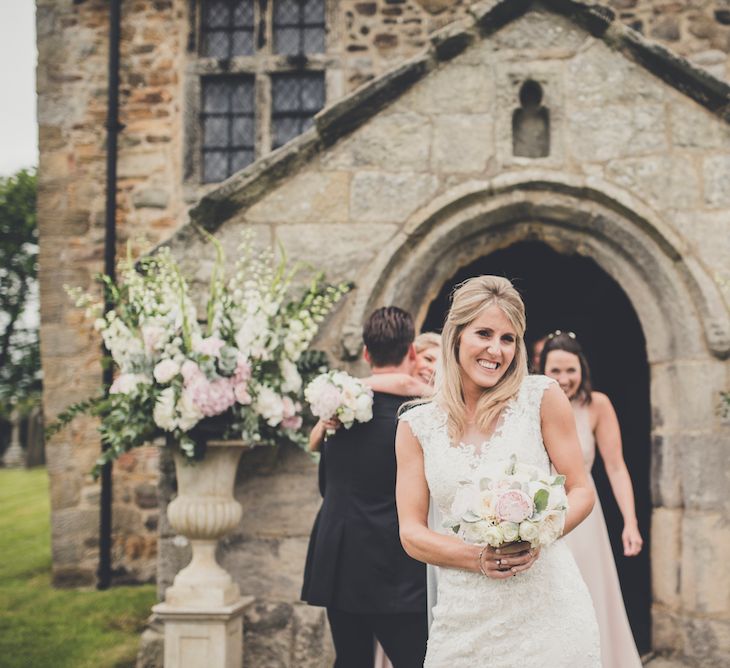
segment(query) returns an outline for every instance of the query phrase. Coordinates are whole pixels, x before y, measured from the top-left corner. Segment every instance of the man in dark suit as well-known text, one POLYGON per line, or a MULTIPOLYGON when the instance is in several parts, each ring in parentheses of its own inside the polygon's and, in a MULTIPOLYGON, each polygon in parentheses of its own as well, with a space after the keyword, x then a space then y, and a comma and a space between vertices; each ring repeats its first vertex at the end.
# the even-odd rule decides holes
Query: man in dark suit
MULTIPOLYGON (((427 634, 425 565, 409 557, 401 547, 395 500, 396 465, 395 444, 398 411, 405 397, 375 392, 373 404, 373 419, 366 423, 356 423, 348 430, 340 429, 323 444, 319 472, 323 503, 313 527, 306 561, 302 599, 310 604, 326 607, 336 651, 335 668, 373 668, 375 637, 380 642, 395 668, 421 668, 424 660, 427 634)), ((416 363, 413 320, 409 314, 395 306, 375 310, 363 327, 366 360, 371 364, 373 374, 398 372, 412 374, 416 363)))

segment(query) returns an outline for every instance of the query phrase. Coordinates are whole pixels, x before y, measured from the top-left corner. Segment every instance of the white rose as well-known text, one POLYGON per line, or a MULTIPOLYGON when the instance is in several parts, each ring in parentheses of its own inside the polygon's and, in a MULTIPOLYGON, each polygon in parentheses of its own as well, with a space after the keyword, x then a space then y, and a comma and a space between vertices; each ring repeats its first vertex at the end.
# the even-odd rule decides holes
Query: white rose
POLYGON ((499 524, 499 527, 502 531, 504 538, 505 542, 512 542, 517 540, 519 535, 519 524, 512 522, 503 522, 499 524))
POLYGON ((353 410, 348 406, 342 406, 337 412, 337 416, 344 426, 349 429, 352 425, 355 420, 355 414, 353 410))
POLYGON ((153 412, 153 418, 158 427, 166 431, 173 431, 177 425, 175 405, 175 390, 171 386, 162 391, 157 399, 153 412))
POLYGON ((502 530, 499 526, 488 526, 481 531, 483 541, 493 547, 498 547, 506 540, 502 530))
POLYGON ((539 528, 535 523, 526 520, 519 524, 519 536, 521 540, 528 541, 534 546, 539 542, 539 528))
POLYGON ((561 511, 551 511, 546 513, 539 525, 539 539, 540 545, 546 546, 551 544, 561 536, 563 532, 565 519, 565 513, 561 511))
POLYGON ((567 496, 563 485, 552 485, 549 489, 548 509, 567 508, 567 496))
POLYGON ((169 383, 180 371, 180 366, 173 360, 168 358, 161 361, 154 367, 153 374, 157 382, 161 384, 169 383))

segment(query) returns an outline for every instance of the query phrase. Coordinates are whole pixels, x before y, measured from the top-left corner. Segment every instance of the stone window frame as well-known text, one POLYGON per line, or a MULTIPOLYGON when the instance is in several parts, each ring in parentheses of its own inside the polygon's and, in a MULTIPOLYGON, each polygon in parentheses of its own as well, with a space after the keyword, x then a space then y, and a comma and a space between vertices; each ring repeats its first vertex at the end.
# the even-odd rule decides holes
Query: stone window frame
POLYGON ((340 39, 341 30, 340 3, 336 0, 325 0, 325 53, 294 56, 273 53, 273 0, 254 0, 254 23, 258 32, 263 25, 264 31, 256 33, 257 51, 254 55, 237 56, 224 60, 201 56, 199 52, 201 29, 200 22, 202 0, 188 0, 188 33, 184 89, 183 132, 184 136, 183 181, 186 202, 194 202, 208 191, 218 186, 220 182, 204 182, 202 170, 202 126, 200 121, 202 98, 202 82, 205 77, 218 76, 234 77, 239 75, 253 77, 256 115, 254 160, 258 160, 272 151, 272 77, 278 74, 309 73, 321 73, 324 78, 325 106, 342 96, 344 83, 340 39))

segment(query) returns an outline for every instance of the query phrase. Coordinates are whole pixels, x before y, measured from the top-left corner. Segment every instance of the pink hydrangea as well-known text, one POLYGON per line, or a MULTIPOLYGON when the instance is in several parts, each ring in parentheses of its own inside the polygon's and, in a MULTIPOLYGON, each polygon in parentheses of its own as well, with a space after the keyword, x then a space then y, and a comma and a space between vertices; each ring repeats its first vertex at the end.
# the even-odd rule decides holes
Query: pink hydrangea
POLYGON ((246 357, 242 354, 238 352, 237 361, 237 365, 232 378, 236 384, 244 383, 250 379, 251 375, 251 367, 246 357))
POLYGON ((224 412, 234 404, 236 400, 233 387, 228 379, 219 379, 211 382, 201 375, 201 377, 194 378, 190 383, 186 383, 186 390, 195 406, 203 413, 203 415, 208 417, 218 415, 224 412))
POLYGON ((302 424, 302 419, 298 412, 301 411, 301 404, 295 402, 288 396, 282 396, 283 416, 281 425, 284 429, 295 430, 300 428, 302 424))
POLYGON ((244 382, 233 385, 235 400, 239 403, 243 405, 248 405, 252 402, 252 398, 248 391, 248 385, 244 382))
POLYGON ((205 377, 199 366, 191 360, 186 360, 181 367, 181 373, 186 385, 205 377))
POLYGON ((495 511, 499 519, 503 521, 519 523, 531 516, 534 508, 533 503, 529 496, 519 489, 513 489, 500 494, 495 505, 495 511))

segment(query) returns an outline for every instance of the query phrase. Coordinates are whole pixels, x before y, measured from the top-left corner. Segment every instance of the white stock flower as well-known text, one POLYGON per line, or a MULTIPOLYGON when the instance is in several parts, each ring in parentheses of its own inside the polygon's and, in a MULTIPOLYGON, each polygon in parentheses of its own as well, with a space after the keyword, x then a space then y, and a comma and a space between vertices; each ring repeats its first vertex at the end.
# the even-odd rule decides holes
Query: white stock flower
POLYGON ((180 365, 171 359, 163 359, 154 367, 153 374, 157 382, 161 384, 169 383, 180 371, 180 365))
POLYGON ((172 431, 176 428, 177 424, 175 404, 175 391, 173 387, 168 387, 161 392, 157 399, 153 412, 153 418, 158 427, 166 431, 172 431))

